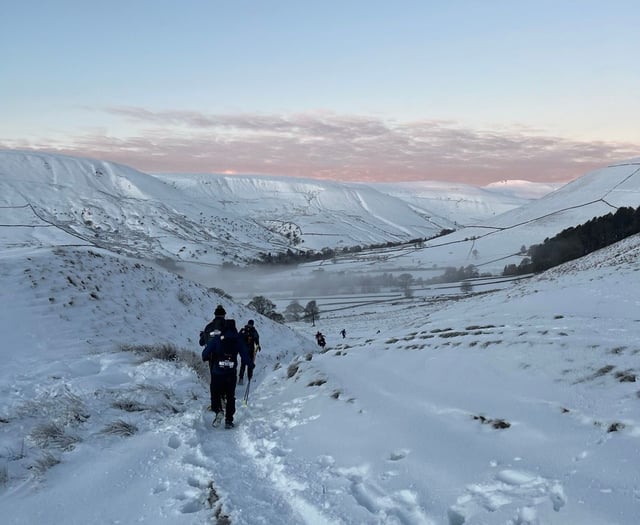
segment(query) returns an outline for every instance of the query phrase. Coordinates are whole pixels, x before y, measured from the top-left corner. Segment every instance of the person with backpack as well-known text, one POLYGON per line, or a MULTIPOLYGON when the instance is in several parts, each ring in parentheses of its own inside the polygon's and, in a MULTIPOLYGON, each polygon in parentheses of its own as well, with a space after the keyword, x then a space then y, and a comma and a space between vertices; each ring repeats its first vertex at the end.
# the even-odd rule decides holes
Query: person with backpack
POLYGON ((205 346, 202 355, 202 359, 209 362, 211 377, 211 383, 210 387, 212 400, 212 410, 216 413, 212 425, 218 428, 224 416, 226 430, 234 427, 233 419, 236 410, 235 403, 235 392, 236 386, 238 353, 244 365, 248 368, 248 379, 251 380, 255 366, 250 354, 238 332, 234 319, 226 319, 222 332, 214 335, 205 346), (222 404, 222 397, 226 398, 224 410, 222 404))
MULTIPOLYGON (((257 353, 261 350, 260 343, 259 334, 254 324, 254 320, 250 319, 244 327, 240 330, 240 334, 243 339, 251 357, 254 364, 257 353)), ((240 368, 239 373, 238 384, 242 385, 246 366, 243 362, 240 368)))
POLYGON ((214 317, 205 327, 199 334, 199 346, 205 346, 209 340, 212 336, 214 331, 222 331, 224 324, 225 320, 226 312, 222 305, 218 304, 214 312, 214 317))

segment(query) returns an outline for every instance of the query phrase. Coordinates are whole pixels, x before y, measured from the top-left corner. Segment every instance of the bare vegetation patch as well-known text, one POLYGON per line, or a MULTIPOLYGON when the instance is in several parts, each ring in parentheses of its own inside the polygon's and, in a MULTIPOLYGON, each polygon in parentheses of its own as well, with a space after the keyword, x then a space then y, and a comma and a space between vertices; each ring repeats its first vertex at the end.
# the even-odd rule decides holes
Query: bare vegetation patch
POLYGON ((4 454, 1 456, 5 457, 9 461, 18 461, 26 457, 26 447, 24 439, 22 439, 19 449, 15 449, 7 447, 4 454))
POLYGON ((309 383, 307 386, 311 387, 314 386, 320 386, 326 383, 327 381, 324 379, 318 379, 309 383))
POLYGON ((631 370, 627 370, 625 371, 619 371, 615 373, 615 377, 617 378, 619 382, 636 382, 636 374, 631 370))
POLYGON ((496 429, 505 429, 510 428, 511 424, 503 419, 491 419, 486 417, 482 415, 475 415, 471 417, 475 420, 480 421, 480 423, 489 425, 496 429))
POLYGON ((30 432, 29 437, 35 445, 41 448, 57 448, 65 451, 72 450, 75 444, 81 441, 80 437, 73 435, 67 434, 63 425, 55 422, 50 422, 38 425, 30 432))
POLYGON ((612 371, 616 367, 612 365, 607 365, 600 368, 592 374, 589 375, 584 378, 577 381, 577 383, 584 382, 596 379, 605 375, 612 371))
POLYGON ((615 422, 611 424, 610 424, 607 430, 608 433, 620 431, 624 429, 625 425, 623 423, 619 422, 615 422))
POLYGON ((193 302, 193 300, 190 294, 186 291, 182 289, 179 289, 177 295, 178 300, 183 304, 183 305, 188 306, 193 302))
POLYGON ((127 422, 123 420, 116 420, 103 428, 102 433, 104 434, 122 436, 128 437, 134 435, 138 431, 138 427, 134 424, 127 422))
POLYGON ((31 470, 37 475, 42 475, 48 470, 52 467, 62 462, 52 454, 45 451, 41 457, 35 460, 33 464, 28 467, 31 470))
POLYGON ((155 359, 167 361, 178 361, 178 350, 176 346, 170 343, 160 343, 156 344, 147 344, 131 345, 125 344, 121 346, 121 351, 130 352, 143 356, 144 360, 148 360, 155 359))
POLYGON ((451 332, 441 333, 440 332, 439 337, 444 338, 448 338, 464 336, 469 335, 469 332, 464 331, 452 332, 454 331, 451 332))
POLYGON ((8 465, 6 462, 1 466, 0 467, 0 485, 4 485, 8 482, 9 478, 8 469, 8 465))
POLYGON ((500 344, 504 341, 500 340, 494 340, 490 341, 486 341, 481 344, 482 348, 486 348, 491 345, 494 344, 500 344))
POLYGON ((114 408, 128 412, 140 412, 145 410, 149 410, 147 406, 135 400, 131 399, 124 399, 120 400, 116 400, 111 404, 114 408))
POLYGON ((159 343, 151 345, 131 345, 125 344, 120 346, 121 351, 134 353, 142 357, 142 362, 155 359, 172 362, 179 362, 195 371, 200 380, 209 381, 209 369, 207 364, 202 361, 201 357, 191 350, 180 349, 171 343, 159 343))

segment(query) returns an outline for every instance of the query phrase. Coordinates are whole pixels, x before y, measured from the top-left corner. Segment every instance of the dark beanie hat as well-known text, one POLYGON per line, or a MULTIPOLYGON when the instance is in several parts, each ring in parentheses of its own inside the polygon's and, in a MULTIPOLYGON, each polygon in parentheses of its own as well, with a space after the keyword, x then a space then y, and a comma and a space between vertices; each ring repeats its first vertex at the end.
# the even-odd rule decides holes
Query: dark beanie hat
POLYGON ((222 305, 218 305, 215 310, 214 313, 215 316, 222 316, 226 315, 226 312, 222 305))
POLYGON ((226 319, 225 321, 224 328, 225 330, 229 330, 229 329, 233 330, 237 330, 236 324, 234 319, 226 319))
POLYGON ((248 325, 254 326, 252 325, 254 325, 254 321, 255 320, 251 319, 248 321, 248 325))

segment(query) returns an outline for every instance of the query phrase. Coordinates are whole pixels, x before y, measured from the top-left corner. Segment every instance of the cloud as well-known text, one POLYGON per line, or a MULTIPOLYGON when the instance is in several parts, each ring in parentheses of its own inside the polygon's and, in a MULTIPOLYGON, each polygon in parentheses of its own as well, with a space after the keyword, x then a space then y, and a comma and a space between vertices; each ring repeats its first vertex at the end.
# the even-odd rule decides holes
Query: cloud
POLYGON ((407 122, 364 116, 316 112, 286 115, 232 114, 209 115, 192 111, 153 111, 136 107, 116 107, 105 110, 111 115, 123 120, 132 130, 128 136, 114 137, 106 133, 93 132, 73 137, 64 143, 43 139, 35 143, 4 141, 6 147, 46 149, 76 156, 91 157, 123 163, 148 172, 246 173, 361 181, 437 180, 481 185, 498 180, 513 179, 554 182, 571 180, 594 169, 638 155, 639 147, 628 144, 578 141, 546 135, 538 130, 519 128, 492 130, 468 128, 454 121, 428 120, 407 122))

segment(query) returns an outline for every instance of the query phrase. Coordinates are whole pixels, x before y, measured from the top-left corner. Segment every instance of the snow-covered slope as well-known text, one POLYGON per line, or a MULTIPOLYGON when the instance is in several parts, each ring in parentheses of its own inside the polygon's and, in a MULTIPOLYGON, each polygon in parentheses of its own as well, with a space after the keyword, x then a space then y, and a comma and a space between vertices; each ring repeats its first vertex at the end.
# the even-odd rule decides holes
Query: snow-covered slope
POLYGON ((337 312, 319 318, 315 327, 300 323, 289 328, 276 325, 183 279, 88 248, 5 249, 0 256, 0 284, 7 300, 0 312, 3 341, 0 356, 0 511, 10 525, 97 524, 149 522, 171 525, 219 524, 446 525, 636 525, 640 507, 637 471, 640 430, 637 353, 640 334, 640 236, 634 237, 504 291, 452 300, 407 299, 368 307, 363 313, 337 312), (256 316, 262 344, 248 408, 239 404, 235 430, 211 429, 206 376, 197 377, 195 336, 219 300, 237 320, 256 316), (317 329, 326 334, 329 349, 321 353, 310 338, 317 329), (181 354, 172 360, 150 351, 171 344, 181 354))
POLYGON ((444 185, 425 186, 419 193, 391 185, 359 184, 285 178, 209 175, 148 175, 119 164, 33 152, 3 151, 0 155, 0 223, 14 227, 11 236, 0 230, 0 240, 26 246, 69 244, 89 245, 140 258, 219 265, 223 261, 242 263, 264 252, 374 244, 433 236, 445 228, 450 228, 462 217, 486 218, 529 201, 508 196, 499 197, 468 186, 454 191, 444 185))
POLYGON ((640 158, 594 171, 540 198, 491 218, 459 229, 451 234, 428 241, 421 250, 408 250, 403 253, 395 252, 391 264, 408 268, 439 266, 459 266, 475 265, 482 271, 498 276, 506 264, 518 264, 524 255, 520 248, 542 243, 546 237, 552 237, 566 228, 579 225, 593 218, 615 212, 618 207, 628 206, 634 208, 640 207, 640 158))

